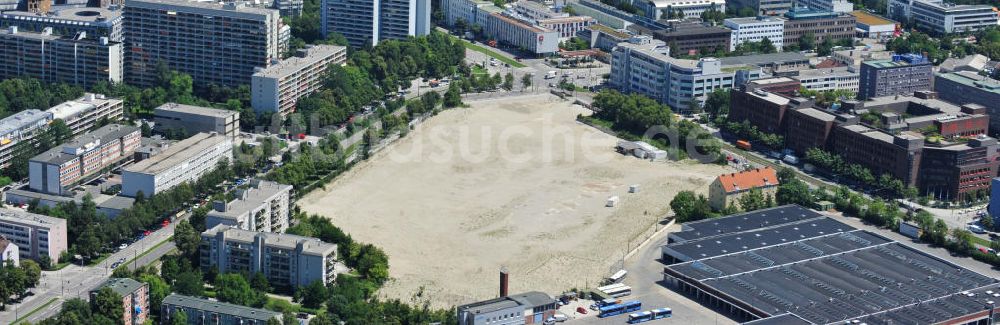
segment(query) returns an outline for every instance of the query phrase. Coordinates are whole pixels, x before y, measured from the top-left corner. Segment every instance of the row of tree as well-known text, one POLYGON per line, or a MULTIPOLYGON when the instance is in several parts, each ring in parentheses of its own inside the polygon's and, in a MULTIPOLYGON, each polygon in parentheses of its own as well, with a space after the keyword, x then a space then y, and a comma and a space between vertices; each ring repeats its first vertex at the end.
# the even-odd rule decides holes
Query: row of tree
POLYGON ((143 230, 154 228, 158 223, 189 204, 196 194, 212 194, 220 191, 218 184, 234 177, 228 161, 223 161, 211 172, 207 173, 194 183, 183 183, 171 189, 147 198, 141 192, 137 194, 135 202, 131 208, 123 210, 116 218, 110 219, 97 211, 96 205, 89 196, 85 196, 80 204, 70 201, 51 207, 39 205, 36 201, 29 205, 29 211, 67 220, 67 233, 71 254, 80 254, 86 261, 96 257, 106 249, 111 248, 114 243, 119 243, 134 237, 143 230))
POLYGON ((22 297, 28 293, 28 289, 35 287, 39 282, 41 274, 41 267, 35 262, 31 260, 19 260, 19 266, 14 264, 13 261, 8 260, 6 261, 0 261, 0 302, 5 310, 7 305, 13 301, 22 297))
POLYGON ((878 193, 884 196, 914 198, 917 194, 916 188, 908 187, 900 180, 887 173, 875 177, 871 170, 859 164, 847 163, 842 156, 817 148, 811 148, 806 152, 805 161, 835 174, 847 177, 856 181, 865 186, 880 190, 887 191, 884 193, 878 193))
POLYGON ((754 142, 760 143, 771 149, 779 150, 784 148, 784 136, 774 133, 769 133, 759 130, 756 125, 752 125, 749 121, 745 120, 743 121, 726 121, 719 125, 721 129, 738 137, 754 142))
POLYGON ((78 298, 72 298, 68 299, 63 303, 61 311, 55 316, 44 320, 38 323, 38 325, 70 325, 83 324, 106 325, 115 325, 122 324, 123 320, 122 316, 124 311, 122 304, 122 297, 111 289, 106 286, 98 291, 93 301, 89 303, 85 300, 78 298))
POLYGON ((46 110, 62 102, 80 97, 84 91, 82 88, 65 83, 45 84, 36 79, 24 77, 10 78, 0 81, 0 119, 18 112, 31 109, 46 110))

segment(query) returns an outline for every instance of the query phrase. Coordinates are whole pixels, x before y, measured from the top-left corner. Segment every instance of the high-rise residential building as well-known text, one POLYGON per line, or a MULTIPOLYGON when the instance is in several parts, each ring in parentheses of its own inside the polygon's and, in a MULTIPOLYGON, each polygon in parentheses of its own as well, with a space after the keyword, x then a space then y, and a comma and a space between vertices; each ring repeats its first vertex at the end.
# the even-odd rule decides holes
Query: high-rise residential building
POLYGON ((91 176, 95 176, 100 172, 106 172, 111 168, 132 160, 135 149, 139 147, 141 132, 138 127, 115 124, 110 124, 85 134, 69 142, 57 146, 32 158, 28 161, 29 173, 29 188, 33 191, 58 195, 67 193, 69 189, 78 184, 89 181, 91 176))
POLYGON ((343 65, 346 61, 346 48, 341 46, 327 45, 312 45, 300 50, 294 56, 286 59, 266 69, 259 71, 253 75, 251 86, 251 104, 255 111, 264 112, 275 112, 285 115, 294 112, 296 104, 299 98, 309 95, 319 89, 323 82, 325 74, 331 65, 343 65))
POLYGON ((118 9, 87 7, 62 7, 46 12, 14 11, 4 11, 0 16, 0 27, 5 28, 16 25, 21 31, 41 32, 47 28, 51 28, 53 34, 70 38, 75 37, 81 33, 85 33, 87 38, 96 39, 104 36, 113 42, 120 42, 124 41, 122 10, 118 9))
MULTIPOLYGON (((622 43, 613 50, 611 64, 610 81, 612 86, 624 92, 643 94, 669 106, 676 111, 683 112, 689 111, 704 100, 705 95, 717 89, 728 89, 739 83, 738 79, 745 81, 759 78, 762 73, 761 68, 745 62, 758 60, 748 57, 737 57, 730 65, 717 58, 703 58, 699 60, 676 59, 668 56, 668 48, 662 41, 642 41, 639 37, 636 43, 622 43)), ((768 57, 762 60, 777 61, 768 57)))
POLYGON ((68 247, 67 232, 67 221, 63 219, 36 214, 19 210, 9 209, 0 207, 0 234, 18 246, 19 255, 20 259, 29 259, 38 260, 45 256, 50 260, 52 265, 59 263, 61 254, 67 251, 68 247))
POLYGON ((695 18, 700 18, 702 13, 709 10, 715 10, 721 12, 725 12, 726 4, 726 0, 641 0, 632 2, 648 19, 655 20, 670 18, 680 19, 695 18))
POLYGON ((123 310, 121 317, 122 321, 120 324, 129 325, 137 325, 144 324, 149 317, 150 302, 149 285, 129 278, 111 278, 93 290, 89 292, 91 303, 97 302, 96 297, 99 291, 104 288, 109 288, 118 295, 122 297, 121 305, 123 310))
POLYGON ((204 299, 175 294, 171 294, 163 299, 160 311, 160 322, 165 323, 176 324, 175 317, 178 311, 183 311, 187 318, 187 325, 201 325, 205 324, 220 325, 266 325, 270 321, 280 321, 281 313, 204 299))
POLYGON ((211 228, 220 224, 249 231, 283 233, 288 227, 288 220, 290 216, 289 202, 292 186, 268 181, 254 180, 249 188, 236 190, 235 200, 228 202, 218 201, 213 203, 213 210, 206 215, 205 228, 211 228))
POLYGON ((795 0, 795 5, 799 7, 806 7, 817 10, 830 11, 840 13, 849 13, 853 11, 853 3, 846 0, 795 0))
POLYGON ((274 0, 272 8, 279 10, 281 16, 288 16, 295 17, 301 15, 304 3, 302 0, 274 0))
POLYGON ((738 12, 744 8, 752 9, 755 15, 764 16, 780 16, 787 12, 793 8, 793 0, 728 0, 726 3, 728 9, 734 12, 738 12))
POLYGON ((36 135, 44 131, 46 126, 52 121, 52 115, 51 113, 33 109, 29 109, 14 114, 0 120, 0 168, 7 168, 10 164, 15 155, 20 154, 19 150, 29 146, 33 147, 33 140, 36 135))
POLYGON ((382 40, 395 39, 404 39, 409 36, 422 36, 430 33, 431 23, 430 19, 431 9, 430 0, 381 0, 377 1, 357 0, 322 0, 320 9, 322 34, 328 36, 333 33, 338 33, 346 37, 351 46, 359 47, 368 44, 376 44, 382 40))
POLYGON ((784 28, 785 35, 784 42, 785 47, 799 44, 802 37, 812 35, 814 38, 814 44, 819 44, 828 39, 834 42, 845 39, 851 40, 855 36, 856 20, 855 16, 849 14, 830 11, 807 9, 796 9, 783 14, 786 20, 784 28))
POLYGON ((991 5, 959 5, 938 0, 889 0, 887 7, 887 16, 898 21, 912 21, 917 29, 938 34, 968 32, 996 26, 998 22, 998 14, 991 5))
POLYGON ((990 128, 995 136, 1000 129, 1000 94, 1000 81, 986 77, 970 71, 958 71, 960 72, 937 74, 934 80, 934 90, 937 92, 940 99, 961 105, 968 104, 977 104, 986 107, 990 122, 990 128))
POLYGON ((917 91, 930 90, 933 73, 933 66, 927 58, 917 54, 905 54, 901 55, 895 55, 889 60, 876 60, 862 62, 861 66, 858 98, 863 99, 886 96, 911 94, 917 91))
POLYGON ((77 38, 72 36, 63 37, 52 34, 52 28, 46 28, 41 32, 22 31, 16 26, 12 26, 0 32, 0 78, 9 78, 22 76, 35 78, 47 82, 56 83, 60 82, 89 87, 99 82, 122 82, 122 44, 103 37, 98 38, 86 37, 77 38))
POLYGON ((221 3, 178 0, 127 0, 124 11, 126 42, 129 52, 129 63, 127 79, 130 84, 148 86, 157 82, 157 65, 161 62, 171 69, 191 75, 193 80, 200 83, 234 87, 249 84, 256 67, 267 67, 281 56, 279 34, 282 24, 278 10, 246 7, 240 3, 221 3))
POLYGON ((337 245, 323 242, 318 239, 286 234, 257 232, 233 228, 226 225, 218 225, 200 234, 202 239, 200 248, 201 266, 206 269, 217 268, 220 273, 234 272, 251 274, 259 272, 264 274, 271 286, 286 288, 302 287, 319 280, 323 285, 331 283, 336 277, 336 259, 337 245))
POLYGON ((102 94, 87 93, 77 99, 64 102, 47 110, 51 114, 53 119, 61 119, 72 130, 73 136, 77 136, 92 129, 101 121, 112 122, 120 120, 124 114, 124 102, 120 99, 107 97, 102 94))
POLYGON ((724 20, 724 26, 732 30, 729 50, 734 51, 738 45, 747 42, 760 42, 767 39, 774 45, 777 51, 781 51, 783 46, 784 36, 784 26, 785 20, 780 18, 774 17, 760 16, 762 17, 753 17, 731 18, 724 20))
POLYGON ((153 114, 153 120, 157 130, 164 132, 169 130, 190 136, 199 133, 215 133, 234 138, 240 133, 240 115, 236 111, 173 103, 166 103, 154 109, 153 114))
POLYGON ((558 51, 559 33, 551 29, 534 25, 532 22, 516 18, 505 13, 490 13, 487 19, 487 24, 484 29, 484 34, 502 44, 526 50, 527 53, 541 54, 554 53, 558 51))
POLYGON ((186 139, 173 144, 159 154, 127 167, 122 171, 122 195, 134 197, 139 193, 149 197, 183 183, 196 180, 201 176, 215 169, 220 161, 232 160, 232 153, 233 143, 230 137, 214 133, 199 133, 186 139))

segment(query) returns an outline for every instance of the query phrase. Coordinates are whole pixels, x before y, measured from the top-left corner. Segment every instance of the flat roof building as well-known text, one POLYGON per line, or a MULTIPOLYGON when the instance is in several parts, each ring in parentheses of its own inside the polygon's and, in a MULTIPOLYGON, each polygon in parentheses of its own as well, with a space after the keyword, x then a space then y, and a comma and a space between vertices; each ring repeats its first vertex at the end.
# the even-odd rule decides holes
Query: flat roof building
POLYGON ((825 10, 806 9, 798 8, 789 11, 784 14, 784 18, 786 19, 784 31, 785 34, 784 41, 785 46, 798 45, 802 37, 808 35, 813 35, 815 44, 819 44, 828 39, 834 42, 845 39, 852 40, 855 35, 856 17, 845 13, 825 10))
POLYGON ((66 143, 58 145, 47 151, 33 157, 28 161, 29 179, 29 188, 33 191, 49 194, 60 195, 67 194, 73 186, 89 181, 93 176, 108 172, 115 167, 131 160, 135 149, 139 146, 141 131, 138 127, 116 124, 110 124, 90 132, 86 133, 75 139, 66 143))
POLYGON ((0 234, 18 246, 19 255, 20 259, 32 259, 37 261, 45 255, 51 262, 51 266, 59 263, 61 254, 68 250, 67 223, 65 219, 51 217, 13 209, 0 208, 0 234))
POLYGON ((738 45, 748 42, 760 42, 764 39, 768 39, 779 52, 782 50, 784 38, 784 24, 785 20, 777 17, 770 17, 763 16, 757 17, 728 18, 724 20, 724 26, 728 28, 732 29, 729 51, 734 51, 738 45))
POLYGON ((488 37, 495 38, 499 43, 525 49, 528 53, 539 54, 553 53, 558 52, 559 32, 551 29, 535 25, 531 22, 511 16, 507 13, 490 13, 487 19, 487 23, 484 29, 484 34, 488 37))
POLYGON ((893 37, 895 33, 896 22, 863 10, 857 10, 849 13, 857 19, 856 28, 857 36, 861 38, 870 38, 884 40, 893 37))
POLYGON ((990 129, 994 130, 991 135, 996 135, 1000 130, 1000 85, 999 81, 967 71, 961 71, 952 73, 937 74, 934 83, 934 88, 940 99, 961 105, 968 104, 977 104, 986 108, 986 113, 989 117, 990 129))
POLYGON ((50 83, 68 83, 88 88, 99 82, 120 83, 123 79, 123 48, 121 43, 112 41, 105 37, 88 36, 82 37, 53 35, 52 28, 46 28, 40 32, 21 31, 16 25, 0 31, 0 78, 31 77, 50 83))
POLYGON ((706 11, 713 10, 720 12, 725 12, 726 4, 726 0, 640 0, 632 3, 644 14, 646 18, 653 20, 658 20, 668 16, 679 15, 679 17, 673 16, 680 19, 695 18, 700 18, 702 13, 706 11))
POLYGON ((122 306, 123 312, 121 317, 124 325, 137 325, 144 324, 149 318, 150 301, 149 292, 149 285, 129 278, 111 278, 90 292, 90 297, 91 303, 97 302, 96 298, 98 291, 106 287, 109 288, 117 294, 122 297, 122 306))
POLYGON ((93 7, 61 7, 45 12, 13 11, 3 11, 0 15, 0 28, 8 28, 16 25, 21 31, 41 32, 50 27, 54 35, 71 38, 75 37, 81 33, 85 33, 87 38, 96 39, 107 37, 109 41, 121 43, 124 39, 123 26, 124 22, 121 9, 116 9, 93 7))
POLYGON ((343 65, 346 61, 346 47, 331 45, 308 45, 303 49, 298 50, 295 55, 268 68, 259 71, 253 75, 251 83, 251 104, 255 111, 262 112, 277 112, 284 116, 294 111, 297 100, 318 90, 323 83, 327 70, 333 65, 343 65))
POLYGON ((208 322, 217 325, 265 325, 272 319, 280 321, 281 313, 226 303, 175 294, 171 294, 163 298, 160 318, 161 322, 171 322, 178 311, 183 311, 187 317, 188 325, 198 325, 208 322))
POLYGON ((222 3, 178 0, 127 0, 124 8, 126 41, 130 58, 127 79, 129 83, 139 86, 152 86, 158 77, 156 67, 161 61, 170 69, 189 74, 196 83, 234 87, 249 84, 256 67, 268 67, 272 61, 281 58, 279 35, 282 24, 277 10, 245 7, 242 3, 222 3), (182 17, 184 24, 176 23, 182 17))
POLYGON ((159 154, 125 168, 122 173, 122 195, 134 197, 141 193, 147 198, 185 182, 194 181, 203 175, 215 169, 220 162, 232 160, 233 141, 228 137, 213 133, 199 133, 186 139, 173 144, 168 148, 159 154))
POLYGON ((124 114, 124 104, 123 100, 115 98, 109 98, 102 94, 85 93, 82 97, 74 100, 67 101, 52 107, 46 111, 52 114, 52 118, 63 120, 67 126, 72 130, 73 136, 77 136, 94 128, 100 121, 113 122, 120 120, 124 114))
POLYGON ((203 132, 208 133, 214 132, 234 139, 240 132, 239 118, 239 113, 235 111, 182 104, 172 103, 167 103, 153 109, 153 120, 157 130, 163 132, 167 130, 179 131, 187 136, 203 132))
POLYGON ((52 120, 52 114, 34 109, 28 109, 16 113, 0 120, 0 168, 7 168, 10 164, 12 159, 17 152, 15 150, 20 142, 26 142, 31 143, 36 135, 45 130, 45 129, 52 120))
POLYGON ((567 5, 572 7, 577 14, 592 17, 599 23, 615 29, 626 29, 631 25, 635 19, 632 14, 622 11, 612 6, 593 0, 568 0, 567 5))
POLYGON ((271 286, 283 288, 293 288, 304 287, 318 280, 325 285, 332 283, 336 277, 336 261, 337 245, 323 242, 319 239, 286 234, 248 231, 221 224, 202 232, 200 250, 201 266, 206 269, 213 267, 218 269, 220 273, 234 272, 263 273, 271 286))
MULTIPOLYGON (((667 255, 685 250, 688 254, 668 256, 668 260, 679 261, 664 268, 664 279, 668 287, 692 296, 706 304, 717 306, 737 320, 765 320, 755 324, 816 324, 855 323, 851 320, 893 319, 895 323, 933 324, 972 315, 982 318, 989 314, 979 315, 983 304, 972 299, 962 302, 962 299, 983 295, 987 289, 998 290, 997 280, 987 277, 876 234, 856 229, 812 212, 815 218, 777 225, 751 221, 746 227, 723 235, 663 246, 667 255), (917 308, 909 315, 895 312, 901 308, 917 308), (950 308, 942 300, 958 299, 958 304, 950 308)), ((729 217, 713 219, 724 223, 729 217)), ((754 218, 741 213, 740 218, 754 218)))
POLYGON ((998 13, 992 5, 970 4, 956 4, 938 0, 889 0, 887 6, 887 16, 893 19, 901 21, 912 21, 916 29, 937 34, 969 32, 997 26, 998 13))
POLYGON ((845 90, 853 93, 857 93, 859 89, 860 78, 859 74, 853 67, 838 67, 832 68, 802 70, 798 71, 798 75, 788 77, 799 81, 803 87, 808 90, 817 91, 845 90))
POLYGON ((249 231, 283 233, 288 227, 288 221, 290 217, 289 203, 292 186, 275 182, 254 180, 249 188, 236 190, 236 199, 230 202, 214 202, 212 211, 207 214, 205 221, 205 227, 210 229, 217 225, 221 224, 249 231))
POLYGON ((556 301, 547 294, 541 292, 533 291, 463 305, 457 307, 458 325, 475 325, 498 324, 510 325, 527 324, 541 324, 554 315, 557 308, 556 301))
POLYGON ((353 0, 322 0, 320 5, 321 31, 325 37, 335 32, 343 35, 348 41, 352 47, 361 47, 367 44, 374 46, 383 40, 396 39, 404 39, 409 36, 421 36, 430 34, 431 24, 431 2, 427 0, 393 0, 375 1, 353 0))
POLYGON ((729 0, 726 2, 728 10, 726 11, 739 12, 741 9, 748 8, 754 11, 754 15, 763 16, 778 16, 782 15, 790 10, 794 7, 794 0, 788 0, 729 0))
POLYGON ((732 30, 728 28, 717 26, 702 22, 697 19, 676 21, 666 21, 667 28, 652 31, 653 37, 666 43, 672 47, 671 50, 675 55, 705 53, 712 53, 718 50, 726 50, 730 48, 730 42, 732 30))
POLYGON ((886 96, 911 94, 918 91, 931 89, 933 75, 931 62, 925 57, 918 54, 906 54, 902 55, 895 55, 889 60, 862 61, 860 73, 858 98, 863 99, 886 96))
POLYGON ((851 1, 843 0, 796 0, 795 5, 799 7, 807 7, 812 9, 842 13, 851 13, 854 9, 853 3, 851 1))

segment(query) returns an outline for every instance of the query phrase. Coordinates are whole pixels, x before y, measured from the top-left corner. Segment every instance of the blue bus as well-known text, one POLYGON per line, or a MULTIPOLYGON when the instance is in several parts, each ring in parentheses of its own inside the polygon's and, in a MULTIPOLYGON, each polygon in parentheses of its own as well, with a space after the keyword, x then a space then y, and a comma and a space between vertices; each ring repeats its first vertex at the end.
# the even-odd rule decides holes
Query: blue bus
POLYGON ((637 301, 629 301, 621 304, 616 304, 604 306, 599 308, 599 313, 598 317, 606 317, 613 316, 630 312, 637 311, 641 309, 641 302, 637 301))
POLYGON ((631 324, 635 324, 653 320, 653 313, 649 311, 645 311, 643 312, 630 314, 627 323, 631 324))
POLYGON ((651 311, 653 319, 657 319, 668 318, 672 316, 672 310, 669 308, 658 308, 660 309, 655 309, 651 311))

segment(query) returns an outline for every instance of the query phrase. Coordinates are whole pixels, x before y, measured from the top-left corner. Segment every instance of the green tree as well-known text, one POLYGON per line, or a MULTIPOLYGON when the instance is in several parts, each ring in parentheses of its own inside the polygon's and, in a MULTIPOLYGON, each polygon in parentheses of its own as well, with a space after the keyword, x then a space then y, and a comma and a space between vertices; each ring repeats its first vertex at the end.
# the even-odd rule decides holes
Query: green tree
POLYGON ((504 77, 504 82, 503 80, 502 88, 508 91, 512 90, 514 86, 514 77, 512 73, 507 73, 504 77))
POLYGON ((759 43, 759 48, 761 53, 773 53, 777 52, 777 49, 773 43, 770 39, 765 37, 759 43))
POLYGON ((32 287, 36 286, 39 282, 41 275, 42 270, 39 264, 34 261, 30 260, 20 260, 20 268, 24 271, 26 283, 28 287, 32 287))
POLYGON ((220 301, 246 306, 255 307, 260 307, 266 302, 266 298, 262 293, 252 289, 249 283, 241 274, 235 273, 220 274, 216 279, 214 285, 217 291, 216 298, 220 301))
POLYGON ((770 197, 765 196, 760 188, 753 188, 746 193, 739 197, 738 202, 742 211, 753 211, 767 208, 773 205, 770 197))
POLYGON ((454 81, 449 87, 447 91, 444 96, 443 106, 446 108, 452 108, 457 107, 462 105, 460 89, 462 87, 456 87, 454 81))
POLYGON ((527 73, 529 74, 524 74, 521 79, 522 92, 524 90, 525 90, 532 85, 532 80, 533 74, 527 73))
POLYGON ((670 205, 675 214, 676 220, 680 222, 694 221, 714 217, 715 215, 711 210, 708 200, 702 195, 697 195, 691 191, 681 191, 671 200, 670 205))
POLYGON ((97 293, 92 302, 95 314, 102 315, 110 319, 115 320, 115 324, 123 324, 123 318, 122 316, 124 312, 122 304, 122 296, 113 291, 110 287, 102 287, 97 293))
POLYGON ((828 37, 826 37, 821 43, 817 49, 817 55, 822 56, 827 56, 831 54, 834 46, 833 41, 828 37))
POLYGON ((145 283, 149 286, 148 290, 149 294, 151 314, 158 315, 162 301, 171 291, 170 286, 160 277, 154 274, 144 274, 139 277, 139 281, 145 283))
POLYGON ((190 222, 186 220, 182 220, 176 225, 173 239, 179 251, 185 256, 192 258, 198 255, 201 239, 200 233, 194 228, 190 222))
POLYGON ((175 311, 172 316, 171 323, 173 325, 187 325, 188 323, 188 317, 186 313, 183 309, 175 309, 175 311))
POLYGON ((305 287, 300 289, 301 293, 303 306, 310 308, 319 308, 323 302, 327 300, 327 289, 322 281, 316 280, 305 287))
POLYGON ((187 271, 179 273, 173 283, 173 290, 180 294, 192 296, 202 296, 204 292, 204 287, 202 277, 202 272, 195 270, 193 271, 187 271))
POLYGON ((815 46, 815 33, 809 32, 800 37, 798 44, 800 50, 806 51, 813 50, 815 46))

